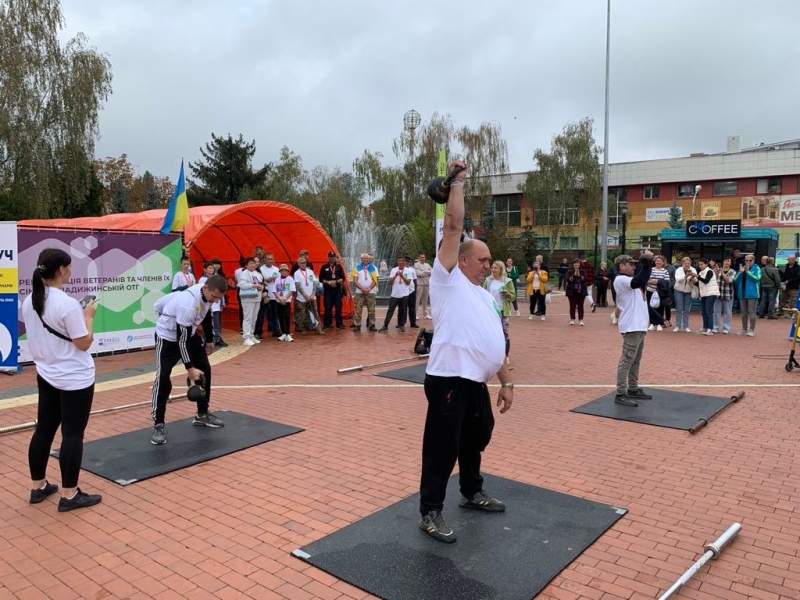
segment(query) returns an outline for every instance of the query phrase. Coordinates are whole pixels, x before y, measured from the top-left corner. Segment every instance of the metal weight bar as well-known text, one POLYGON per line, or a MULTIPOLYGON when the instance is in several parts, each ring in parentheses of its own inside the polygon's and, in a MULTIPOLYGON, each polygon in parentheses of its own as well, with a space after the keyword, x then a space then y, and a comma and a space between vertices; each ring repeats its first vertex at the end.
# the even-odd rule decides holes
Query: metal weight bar
POLYGON ((704 566, 710 559, 716 559, 721 552, 738 534, 742 530, 742 525, 737 522, 731 525, 715 542, 707 543, 704 548, 705 552, 703 556, 672 585, 663 595, 659 597, 659 600, 665 600, 669 598, 704 566))
POLYGON ((725 409, 732 404, 737 402, 745 396, 745 391, 740 391, 731 396, 731 402, 721 407, 710 416, 707 418, 700 418, 688 431, 693 434, 695 433, 707 425, 714 418, 725 409))
POLYGON ((428 358, 428 355, 415 355, 415 356, 385 361, 353 366, 351 367, 341 368, 337 370, 337 374, 344 374, 357 371, 360 371, 364 369, 369 368, 402 362, 428 358))
MULTIPOLYGON (((90 412, 90 415, 96 415, 151 404, 151 400, 127 404, 114 407, 99 409, 90 412)), ((0 427, 0 435, 7 433, 12 433, 18 431, 35 428, 38 420, 10 426, 0 427)), ((169 395, 168 402, 187 398, 187 391, 179 394, 169 395)))

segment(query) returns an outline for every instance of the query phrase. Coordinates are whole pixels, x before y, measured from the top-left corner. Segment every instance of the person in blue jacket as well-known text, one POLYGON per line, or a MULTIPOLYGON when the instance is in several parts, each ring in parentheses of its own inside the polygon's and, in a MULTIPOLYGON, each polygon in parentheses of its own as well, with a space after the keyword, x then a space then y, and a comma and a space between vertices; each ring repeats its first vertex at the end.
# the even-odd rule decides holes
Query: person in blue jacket
POLYGON ((740 301, 742 325, 742 329, 737 334, 753 337, 756 324, 756 309, 760 296, 760 289, 761 269, 755 262, 754 254, 749 254, 745 256, 744 264, 740 264, 739 268, 734 277, 734 288, 740 301))

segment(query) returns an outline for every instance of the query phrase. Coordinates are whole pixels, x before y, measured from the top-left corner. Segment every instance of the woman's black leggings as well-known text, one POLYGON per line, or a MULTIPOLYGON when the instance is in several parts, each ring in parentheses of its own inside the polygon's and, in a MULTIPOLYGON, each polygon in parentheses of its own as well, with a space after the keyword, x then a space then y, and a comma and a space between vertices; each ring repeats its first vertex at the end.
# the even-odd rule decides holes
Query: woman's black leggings
POLYGON ((37 376, 39 395, 36 427, 29 448, 29 464, 32 481, 45 479, 48 460, 55 435, 60 425, 62 430, 62 441, 59 456, 61 475, 61 484, 64 489, 77 487, 82 460, 84 434, 88 421, 93 399, 94 384, 87 388, 73 391, 65 391, 57 389, 44 380, 41 376, 37 376))

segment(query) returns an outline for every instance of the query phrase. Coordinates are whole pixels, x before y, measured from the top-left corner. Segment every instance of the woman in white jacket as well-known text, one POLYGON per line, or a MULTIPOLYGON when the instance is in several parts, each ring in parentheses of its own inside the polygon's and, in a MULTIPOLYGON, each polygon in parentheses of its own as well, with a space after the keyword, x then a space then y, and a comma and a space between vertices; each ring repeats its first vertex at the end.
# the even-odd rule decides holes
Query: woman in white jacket
POLYGON ((256 270, 256 257, 248 257, 245 261, 245 269, 237 272, 236 276, 240 302, 243 313, 243 322, 242 329, 244 345, 251 346, 261 342, 254 337, 254 331, 264 288, 264 282, 262 274, 256 270))
POLYGON ((672 331, 677 332, 682 330, 688 333, 692 331, 689 327, 689 316, 692 300, 692 289, 696 284, 698 276, 696 271, 691 265, 691 258, 687 256, 682 259, 680 267, 675 269, 675 281, 673 292, 676 314, 675 327, 672 331))
POLYGON ((720 293, 716 276, 713 270, 709 268, 707 259, 702 258, 698 260, 698 267, 700 270, 698 274, 698 280, 703 322, 703 327, 698 333, 705 335, 712 335, 714 324, 714 304, 720 293))

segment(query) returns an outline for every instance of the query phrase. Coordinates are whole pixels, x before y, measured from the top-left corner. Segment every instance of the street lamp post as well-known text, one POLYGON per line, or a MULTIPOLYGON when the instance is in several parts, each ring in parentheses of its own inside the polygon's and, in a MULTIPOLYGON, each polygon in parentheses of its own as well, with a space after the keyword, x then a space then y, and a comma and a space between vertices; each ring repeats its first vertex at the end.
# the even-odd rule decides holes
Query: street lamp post
POLYGON ((598 268, 598 249, 599 219, 595 217, 594 238, 594 268, 596 272, 598 268))
POLYGON ((695 218, 695 201, 698 194, 702 187, 700 184, 697 184, 694 189, 694 192, 692 200, 691 215, 691 219, 694 220, 695 218))
POLYGON ((626 253, 626 246, 627 216, 627 207, 622 207, 621 211, 622 215, 622 229, 619 241, 621 249, 621 253, 624 254, 626 253))

